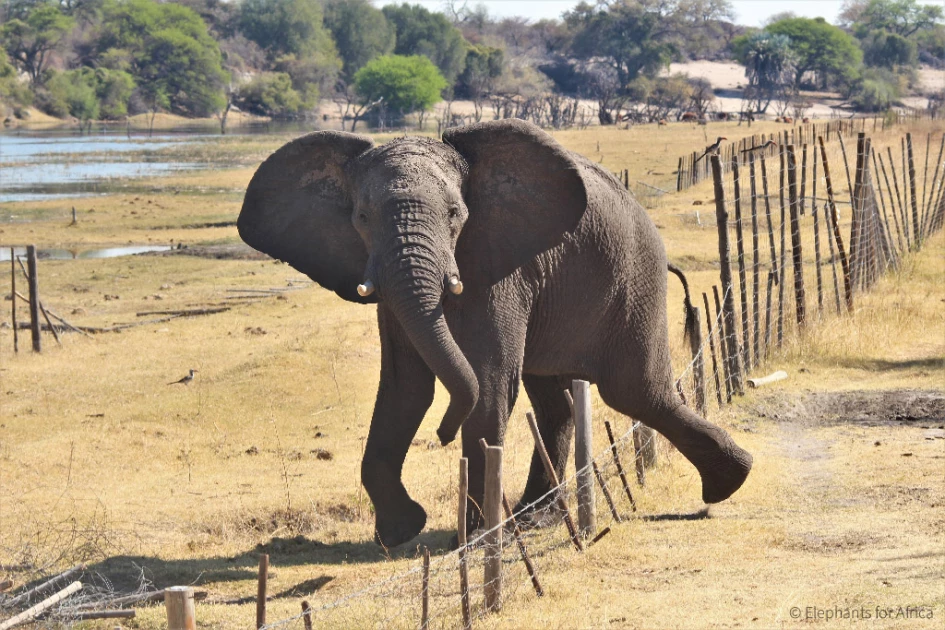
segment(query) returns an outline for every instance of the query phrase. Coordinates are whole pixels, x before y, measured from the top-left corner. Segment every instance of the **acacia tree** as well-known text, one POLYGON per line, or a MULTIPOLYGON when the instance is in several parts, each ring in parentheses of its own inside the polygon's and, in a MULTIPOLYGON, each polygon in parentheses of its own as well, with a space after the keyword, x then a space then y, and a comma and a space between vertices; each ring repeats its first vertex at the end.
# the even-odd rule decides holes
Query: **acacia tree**
POLYGON ((75 23, 73 18, 63 13, 56 4, 44 2, 30 6, 23 5, 16 14, 20 16, 8 20, 0 28, 0 39, 11 61, 27 73, 33 86, 38 83, 48 63, 50 54, 59 48, 64 39, 75 23))

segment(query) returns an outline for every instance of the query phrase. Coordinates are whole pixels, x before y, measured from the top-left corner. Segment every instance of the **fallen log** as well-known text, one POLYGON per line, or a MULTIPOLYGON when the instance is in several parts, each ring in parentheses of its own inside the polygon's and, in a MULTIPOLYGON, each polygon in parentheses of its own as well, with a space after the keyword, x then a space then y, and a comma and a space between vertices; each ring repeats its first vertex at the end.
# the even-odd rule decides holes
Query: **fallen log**
POLYGON ((9 600, 6 605, 10 607, 18 606, 29 602, 33 597, 51 589, 58 583, 63 582, 77 574, 83 572, 87 566, 80 564, 56 575, 35 587, 9 600))
POLYGON ((128 619, 136 617, 136 610, 100 610, 78 611, 70 611, 66 610, 59 613, 56 617, 71 620, 110 619, 128 619))
POLYGON ((71 584, 67 587, 23 612, 0 623, 0 630, 8 630, 17 626, 30 622, 46 611, 75 593, 82 589, 82 582, 76 581, 71 584))
POLYGON ((182 317, 206 315, 220 313, 230 310, 229 306, 220 306, 222 307, 209 308, 174 310, 148 311, 139 312, 135 313, 138 317, 158 315, 170 315, 182 317))
POLYGON ((784 371, 777 371, 767 376, 748 379, 748 383, 751 388, 756 388, 788 378, 788 374, 784 371))

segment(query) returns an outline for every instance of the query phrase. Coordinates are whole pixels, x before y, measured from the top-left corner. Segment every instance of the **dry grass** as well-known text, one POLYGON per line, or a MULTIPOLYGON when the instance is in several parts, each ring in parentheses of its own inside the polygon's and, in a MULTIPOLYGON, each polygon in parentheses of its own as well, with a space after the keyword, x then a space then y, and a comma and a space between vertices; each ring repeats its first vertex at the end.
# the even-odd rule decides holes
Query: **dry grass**
MULTIPOLYGON (((270 591, 288 594, 270 603, 270 620, 297 613, 300 596, 322 604, 415 565, 416 548, 394 550, 389 558, 371 542, 373 515, 358 481, 360 453, 369 426, 379 370, 379 348, 373 309, 347 304, 315 286, 254 302, 231 301, 229 289, 283 287, 303 279, 281 263, 172 256, 40 263, 40 283, 45 304, 74 323, 103 324, 136 320, 135 312, 224 303, 235 307, 222 314, 149 325, 93 338, 66 335, 61 349, 46 336, 43 355, 12 351, 12 331, 0 329, 0 563, 65 564, 85 559, 123 590, 136 588, 140 566, 156 585, 197 582, 211 591, 211 601, 233 600, 254 594, 256 553, 271 553, 270 591), (169 385, 191 368, 200 370, 192 386, 169 385)), ((941 390, 945 371, 945 321, 942 313, 945 240, 941 234, 860 302, 854 318, 826 319, 768 363, 772 369, 787 369, 792 378, 712 416, 756 456, 756 467, 742 491, 700 520, 677 519, 701 510, 696 472, 678 456, 668 456, 638 493, 641 517, 622 525, 582 557, 564 548, 538 561, 548 596, 540 600, 520 587, 500 615, 476 623, 485 627, 776 627, 792 625, 790 607, 933 605, 936 621, 909 620, 908 628, 939 627, 945 604, 941 588, 943 535, 942 440, 926 440, 921 427, 872 427, 776 419, 768 411, 809 391, 908 387, 941 390)), ((145 183, 156 192, 76 200, 80 226, 68 228, 70 202, 20 205, 17 214, 42 213, 43 221, 3 225, 3 242, 39 244, 237 241, 235 227, 190 228, 186 225, 234 220, 252 168, 177 176, 145 183)), ((632 179, 671 176, 676 156, 704 141, 704 128, 678 127, 556 133, 560 141, 615 170, 629 167, 632 179)), ((428 448, 447 400, 441 390, 407 458, 404 483, 429 512, 428 530, 416 541, 442 553, 454 523, 457 446, 428 448)), ((667 198, 653 213, 673 259, 683 262, 697 291, 706 291, 717 278, 714 225, 700 228, 688 220, 694 199, 712 199, 707 184, 667 198)), ((522 400, 514 414, 504 463, 512 498, 523 485, 531 450, 522 400)), ((252 604, 207 604, 198 606, 199 621, 209 627, 246 627, 253 617, 252 604)), ((161 628, 163 610, 143 609, 129 627, 161 628)), ((683 367, 680 308, 670 308, 678 366, 683 367)), ((623 432, 629 421, 597 405, 597 436, 607 417, 623 432)), ((735 139, 745 128, 726 123, 706 132, 735 139)), ((670 304, 682 303, 678 283, 670 281, 670 304)), ((264 154, 266 141, 253 140, 253 150, 264 154)), ((903 627, 887 619, 875 627, 903 627)))

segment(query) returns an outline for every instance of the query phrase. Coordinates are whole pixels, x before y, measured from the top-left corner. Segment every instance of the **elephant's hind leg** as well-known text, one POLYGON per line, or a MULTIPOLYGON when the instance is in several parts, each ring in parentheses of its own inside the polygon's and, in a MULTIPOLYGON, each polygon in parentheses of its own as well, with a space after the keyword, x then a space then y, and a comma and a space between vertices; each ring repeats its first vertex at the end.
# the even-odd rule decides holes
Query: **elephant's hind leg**
MULTIPOLYGON (((564 475, 573 432, 573 424, 571 411, 564 393, 567 384, 563 379, 553 376, 538 376, 525 374, 522 378, 524 388, 533 407, 540 434, 559 479, 564 475)), ((537 448, 533 453, 526 487, 515 511, 525 510, 520 518, 525 524, 533 526, 556 523, 562 516, 555 507, 554 496, 547 494, 552 487, 537 448)))
POLYGON ((643 396, 640 391, 605 380, 599 384, 599 390, 604 402, 616 410, 640 421, 664 435, 696 468, 700 474, 703 488, 702 497, 706 503, 715 503, 725 500, 741 487, 752 467, 752 456, 736 444, 725 430, 705 420, 683 404, 676 394, 670 391, 650 398, 643 396))

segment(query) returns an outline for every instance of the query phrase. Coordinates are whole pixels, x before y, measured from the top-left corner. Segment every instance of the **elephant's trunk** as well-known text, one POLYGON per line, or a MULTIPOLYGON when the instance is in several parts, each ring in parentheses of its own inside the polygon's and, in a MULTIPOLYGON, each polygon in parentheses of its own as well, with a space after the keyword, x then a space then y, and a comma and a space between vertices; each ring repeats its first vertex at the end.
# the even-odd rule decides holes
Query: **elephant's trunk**
POLYGON ((419 354, 450 394, 450 402, 437 433, 443 445, 453 442, 459 429, 477 403, 479 392, 478 380, 471 366, 455 341, 447 325, 443 310, 444 276, 452 256, 439 254, 421 238, 401 234, 396 239, 390 255, 379 267, 383 296, 419 354))

